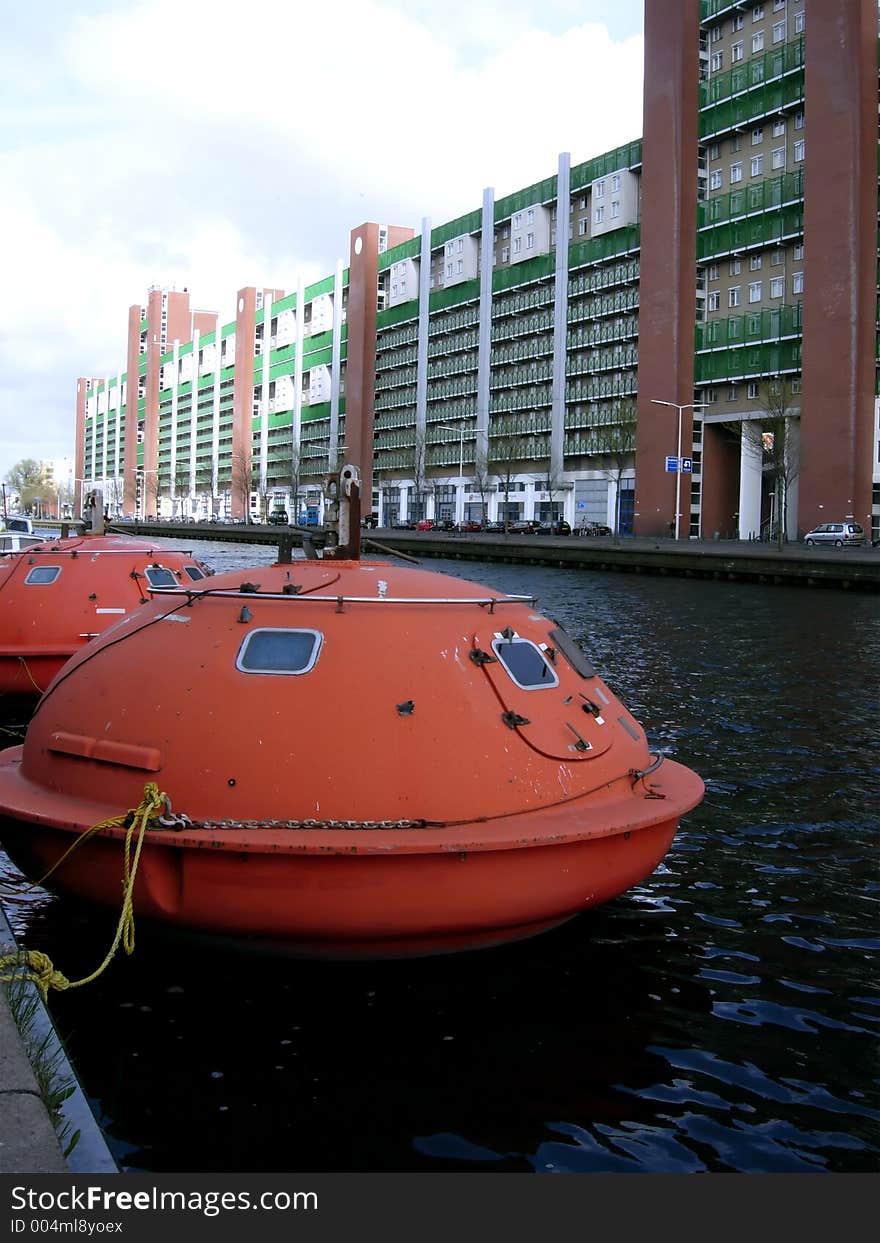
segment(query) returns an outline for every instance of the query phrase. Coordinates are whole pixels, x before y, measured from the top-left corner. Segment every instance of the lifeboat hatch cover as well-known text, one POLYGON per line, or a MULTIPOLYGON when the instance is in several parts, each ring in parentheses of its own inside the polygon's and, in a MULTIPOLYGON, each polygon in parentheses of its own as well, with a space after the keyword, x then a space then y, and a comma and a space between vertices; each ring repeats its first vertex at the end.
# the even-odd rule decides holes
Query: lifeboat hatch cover
POLYGON ((547 756, 568 761, 589 760, 603 754, 611 746, 612 734, 609 717, 595 714, 594 705, 581 694, 570 676, 562 679, 542 646, 529 639, 514 635, 495 635, 490 644, 475 640, 475 650, 481 654, 475 660, 491 684, 499 700, 504 724, 510 726, 534 749, 547 756))

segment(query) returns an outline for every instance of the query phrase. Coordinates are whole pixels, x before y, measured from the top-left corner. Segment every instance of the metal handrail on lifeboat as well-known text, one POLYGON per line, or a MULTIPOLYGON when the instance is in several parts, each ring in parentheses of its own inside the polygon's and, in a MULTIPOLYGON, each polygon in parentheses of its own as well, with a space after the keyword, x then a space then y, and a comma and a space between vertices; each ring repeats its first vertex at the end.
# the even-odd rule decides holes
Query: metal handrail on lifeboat
POLYGON ((270 600, 341 603, 462 605, 475 604, 482 607, 506 604, 537 604, 537 597, 533 595, 517 595, 513 594, 497 597, 391 597, 382 595, 372 596, 320 595, 307 592, 261 592, 249 590, 212 589, 196 590, 180 586, 168 587, 149 587, 150 594, 158 596, 185 596, 192 600, 207 597, 253 600, 255 596, 262 600, 270 600))

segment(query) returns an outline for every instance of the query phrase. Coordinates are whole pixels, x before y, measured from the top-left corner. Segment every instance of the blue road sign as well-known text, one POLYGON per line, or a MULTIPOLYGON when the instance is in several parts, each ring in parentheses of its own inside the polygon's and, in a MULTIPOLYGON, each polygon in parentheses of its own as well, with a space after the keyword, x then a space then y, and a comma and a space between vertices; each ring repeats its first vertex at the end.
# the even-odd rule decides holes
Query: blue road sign
POLYGON ((677 473, 678 467, 678 458, 675 456, 666 456, 666 473, 677 473))
POLYGON ((692 472, 693 468, 693 460, 689 457, 682 457, 681 462, 681 471, 686 473, 688 472, 692 472))

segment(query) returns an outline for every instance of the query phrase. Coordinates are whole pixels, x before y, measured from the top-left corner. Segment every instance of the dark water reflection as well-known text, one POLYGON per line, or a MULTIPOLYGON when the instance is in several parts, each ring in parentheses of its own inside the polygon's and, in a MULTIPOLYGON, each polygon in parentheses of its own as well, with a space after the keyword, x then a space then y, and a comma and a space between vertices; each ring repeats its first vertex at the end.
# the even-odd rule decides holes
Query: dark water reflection
MULTIPOLYGON (((490 951, 400 963, 328 964, 244 956, 139 930, 136 952, 87 989, 55 997, 51 1007, 118 1161, 133 1170, 737 1171, 864 1171, 880 1169, 877 952, 878 866, 880 624, 876 598, 832 592, 439 561, 434 567, 514 591, 530 591, 583 642, 604 676, 645 726, 653 745, 698 770, 707 782, 707 800, 687 817, 664 864, 642 885, 616 901, 536 940, 490 951)), ((48 949, 71 978, 99 962, 114 925, 104 914, 53 897, 10 913, 25 942, 48 949)), ((270 550, 215 545, 204 554, 217 567, 270 560, 270 550)))

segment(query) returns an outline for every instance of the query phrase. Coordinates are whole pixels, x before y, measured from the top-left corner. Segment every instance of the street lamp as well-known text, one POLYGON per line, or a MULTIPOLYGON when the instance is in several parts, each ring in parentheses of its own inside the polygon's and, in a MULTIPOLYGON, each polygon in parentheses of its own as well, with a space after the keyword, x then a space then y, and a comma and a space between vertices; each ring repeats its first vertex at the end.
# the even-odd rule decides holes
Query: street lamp
POLYGON ((678 411, 677 432, 677 451, 675 509, 675 518, 674 535, 675 539, 679 540, 680 518, 680 493, 681 459, 682 413, 685 408, 693 410, 706 408, 707 403, 678 403, 656 399, 651 399, 652 403, 674 408, 678 411))
POLYGON ((464 486, 463 463, 463 450, 465 426, 463 422, 458 429, 447 425, 434 424, 440 430, 446 430, 454 433, 458 430, 460 441, 459 468, 459 492, 456 499, 456 512, 457 516, 456 520, 459 525, 464 521, 464 486))

